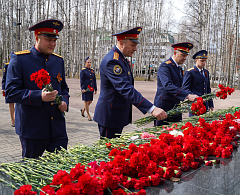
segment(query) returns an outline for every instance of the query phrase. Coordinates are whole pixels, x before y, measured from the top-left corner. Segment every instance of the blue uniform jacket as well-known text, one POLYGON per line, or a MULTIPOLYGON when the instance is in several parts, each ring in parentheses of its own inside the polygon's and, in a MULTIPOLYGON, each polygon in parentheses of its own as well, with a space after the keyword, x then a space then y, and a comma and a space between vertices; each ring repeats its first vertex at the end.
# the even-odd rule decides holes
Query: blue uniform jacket
MULTIPOLYGON (((91 68, 87 69, 89 68, 83 68, 80 73, 80 82, 81 88, 82 90, 86 90, 88 87, 89 84, 91 88, 92 86, 94 90, 97 91, 97 87, 95 73, 93 69, 91 68)), ((90 92, 92 93, 94 92, 88 91, 86 92, 90 92)))
MULTIPOLYGON (((211 93, 210 83, 209 74, 208 70, 204 69, 203 68, 205 76, 205 77, 201 74, 196 66, 195 66, 192 68, 188 69, 185 73, 184 79, 183 82, 183 89, 189 91, 189 93, 199 95, 197 96, 201 96, 205 94, 211 93)), ((213 102, 214 101, 210 100, 206 103, 206 107, 208 110, 208 106, 211 107, 213 107, 213 102)))
POLYGON ((102 61, 100 65, 100 69, 101 87, 99 98, 95 109, 94 120, 99 124, 105 127, 114 128, 121 128, 129 124, 132 120, 132 104, 138 108, 144 114, 151 108, 153 104, 143 97, 134 87, 134 81, 130 66, 127 61, 122 54, 115 45, 105 56, 102 61))
POLYGON ((40 52, 33 46, 30 51, 28 50, 12 53, 7 75, 6 84, 6 97, 11 101, 16 102, 15 113, 15 125, 16 133, 24 138, 35 139, 42 139, 54 137, 66 133, 65 118, 62 112, 59 110, 58 105, 53 102, 43 102, 41 96, 42 90, 38 88, 36 82, 30 80, 30 75, 35 72, 41 69, 46 69, 51 77, 51 83, 54 89, 58 91, 58 94, 63 96, 62 100, 66 102, 69 106, 69 90, 65 80, 64 62, 61 56, 54 54, 47 56, 40 52), (60 72, 60 77, 58 76, 60 72))
POLYGON ((175 63, 171 57, 169 59, 161 64, 158 70, 157 79, 157 91, 155 96, 154 105, 163 109, 166 111, 171 110, 174 106, 174 105, 179 103, 185 99, 189 93, 181 88, 183 80, 181 74, 180 76, 180 71, 175 63))

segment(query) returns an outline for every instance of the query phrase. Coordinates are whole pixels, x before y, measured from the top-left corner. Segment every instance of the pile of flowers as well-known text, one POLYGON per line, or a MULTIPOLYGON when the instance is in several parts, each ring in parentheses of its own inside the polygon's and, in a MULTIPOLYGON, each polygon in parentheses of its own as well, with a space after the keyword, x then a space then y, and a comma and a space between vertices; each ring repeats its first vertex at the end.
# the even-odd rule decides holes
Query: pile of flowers
MULTIPOLYGON (((138 145, 131 143, 127 148, 117 147, 113 148, 106 144, 105 147, 110 149, 108 162, 100 162, 94 161, 89 163, 88 166, 78 164, 68 172, 64 170, 60 170, 54 175, 51 183, 41 188, 40 194, 58 195, 67 194, 75 195, 82 194, 96 194, 100 195, 107 191, 111 192, 114 195, 121 195, 134 194, 145 195, 146 193, 143 188, 149 186, 158 186, 163 180, 180 178, 182 173, 191 169, 196 169, 205 163, 206 166, 213 166, 214 163, 220 163, 220 159, 208 160, 208 156, 213 156, 227 158, 231 156, 233 149, 238 147, 237 143, 240 126, 240 112, 235 112, 235 114, 226 114, 224 120, 218 120, 208 123, 203 119, 199 118, 198 124, 194 126, 189 121, 181 128, 182 133, 178 134, 162 133, 156 138, 150 134, 145 133, 142 139, 148 138, 148 143, 138 145), (127 189, 134 189, 140 192, 131 192, 127 189)), ((15 191, 16 195, 22 194, 18 192, 21 188, 15 191)), ((171 131, 177 131, 175 128, 171 131)), ((30 187, 27 188, 32 192, 30 187)))
MULTIPOLYGON (((202 95, 201 97, 197 98, 197 103, 194 103, 188 100, 186 100, 181 103, 177 105, 172 109, 166 112, 168 116, 168 117, 172 115, 176 115, 188 112, 195 113, 199 115, 204 114, 206 111, 206 107, 202 104, 204 99, 204 101, 212 100, 213 98, 220 97, 220 99, 226 99, 227 97, 227 95, 231 95, 234 91, 234 88, 226 87, 225 87, 221 84, 219 84, 217 89, 212 92, 211 93, 202 95), (193 103, 193 107, 192 105, 193 103)), ((152 122, 157 119, 156 117, 152 116, 148 116, 143 118, 142 118, 135 121, 133 122, 138 126, 136 127, 140 127, 152 122)))

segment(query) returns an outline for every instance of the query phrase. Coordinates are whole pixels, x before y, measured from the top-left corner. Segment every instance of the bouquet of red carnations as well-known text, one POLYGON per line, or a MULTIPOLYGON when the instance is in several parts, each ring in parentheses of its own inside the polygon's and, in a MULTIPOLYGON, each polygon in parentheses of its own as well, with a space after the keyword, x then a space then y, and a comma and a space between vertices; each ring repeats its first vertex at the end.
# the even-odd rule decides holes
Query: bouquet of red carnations
MULTIPOLYGON (((90 91, 94 91, 93 87, 89 87, 91 86, 89 84, 88 87, 85 91, 85 92, 90 91)), ((80 92, 78 95, 78 97, 82 95, 83 92, 80 92)))
MULTIPOLYGON (((226 99, 227 97, 227 95, 231 95, 234 91, 234 88, 226 87, 225 87, 221 84, 219 84, 217 89, 211 93, 207 94, 204 95, 198 98, 196 104, 194 101, 194 103, 188 100, 184 101, 176 106, 172 109, 166 112, 168 116, 181 114, 183 113, 190 112, 199 116, 200 115, 205 113, 206 112, 206 108, 204 104, 202 103, 205 101, 212 100, 213 98, 220 97, 220 99, 226 99)), ((138 128, 139 127, 143 126, 157 119, 153 116, 149 116, 137 120, 133 123, 136 124, 138 128)))
POLYGON ((203 99, 202 97, 198 97, 197 100, 197 102, 196 103, 192 103, 191 107, 192 113, 197 115, 198 116, 204 114, 206 111, 206 105, 205 107, 203 99))
MULTIPOLYGON (((46 91, 50 91, 50 92, 54 90, 51 83, 50 82, 51 80, 49 74, 46 70, 42 69, 36 72, 31 74, 30 79, 31 81, 35 81, 35 82, 40 89, 44 88, 43 87, 43 85, 46 91)), ((61 105, 62 99, 61 101, 62 97, 61 95, 57 95, 55 100, 56 104, 61 105)), ((65 112, 62 113, 65 115, 65 112)))

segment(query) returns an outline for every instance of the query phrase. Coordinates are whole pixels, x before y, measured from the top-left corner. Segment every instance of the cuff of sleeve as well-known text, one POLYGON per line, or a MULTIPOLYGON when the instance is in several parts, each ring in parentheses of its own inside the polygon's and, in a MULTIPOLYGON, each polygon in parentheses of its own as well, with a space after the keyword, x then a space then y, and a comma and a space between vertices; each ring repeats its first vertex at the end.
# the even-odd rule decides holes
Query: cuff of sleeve
POLYGON ((156 106, 153 105, 153 106, 147 111, 150 115, 156 106))
POLYGON ((188 94, 183 101, 187 100, 187 98, 189 94, 188 94))

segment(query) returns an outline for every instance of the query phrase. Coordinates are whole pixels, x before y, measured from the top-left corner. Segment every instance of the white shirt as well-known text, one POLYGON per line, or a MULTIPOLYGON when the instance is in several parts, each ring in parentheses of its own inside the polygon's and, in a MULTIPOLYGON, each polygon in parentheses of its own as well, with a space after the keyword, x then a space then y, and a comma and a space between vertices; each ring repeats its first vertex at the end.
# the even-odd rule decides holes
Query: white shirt
POLYGON ((205 69, 201 68, 203 69, 201 69, 196 66, 200 73, 201 74, 205 77, 204 75, 204 70, 202 74, 202 72, 201 71, 205 69))
POLYGON ((175 63, 178 68, 179 66, 182 67, 182 66, 177 64, 175 60, 174 61, 173 57, 171 57, 172 59, 175 63))

